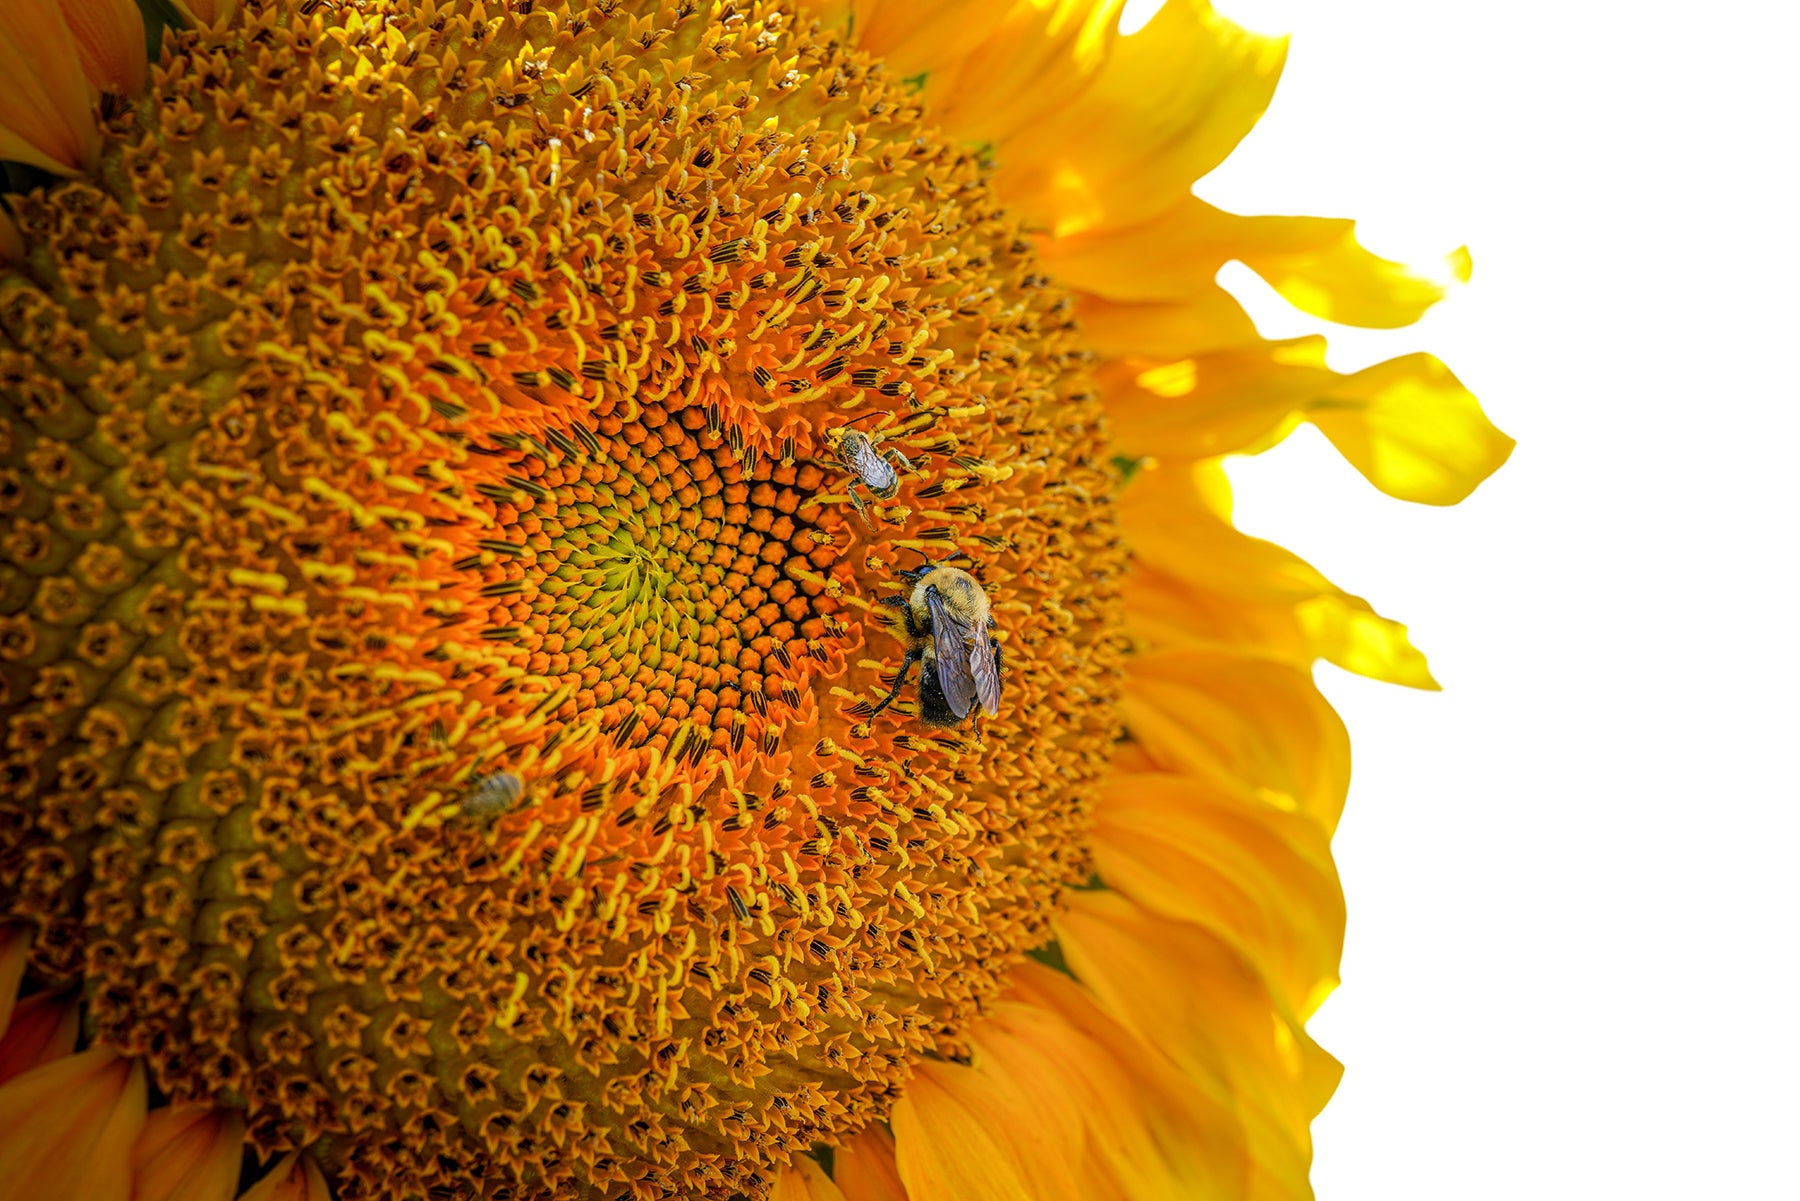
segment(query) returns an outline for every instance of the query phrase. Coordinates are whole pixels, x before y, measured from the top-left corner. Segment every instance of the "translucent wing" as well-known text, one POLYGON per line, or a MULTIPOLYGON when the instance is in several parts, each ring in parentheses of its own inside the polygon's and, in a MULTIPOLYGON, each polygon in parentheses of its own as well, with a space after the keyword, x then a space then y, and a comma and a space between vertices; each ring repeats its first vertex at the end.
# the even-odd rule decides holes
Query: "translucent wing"
POLYGON ((995 654, 995 644, 990 630, 983 629, 977 632, 969 649, 969 663, 976 685, 976 694, 983 708, 990 716, 997 713, 1001 692, 999 669, 995 654))
POLYGON ((951 613, 938 588, 933 586, 926 589, 926 599, 932 627, 933 647, 937 680, 952 711, 959 719, 967 716, 978 697, 977 681, 971 666, 971 647, 978 634, 985 641, 986 631, 977 631, 951 613))

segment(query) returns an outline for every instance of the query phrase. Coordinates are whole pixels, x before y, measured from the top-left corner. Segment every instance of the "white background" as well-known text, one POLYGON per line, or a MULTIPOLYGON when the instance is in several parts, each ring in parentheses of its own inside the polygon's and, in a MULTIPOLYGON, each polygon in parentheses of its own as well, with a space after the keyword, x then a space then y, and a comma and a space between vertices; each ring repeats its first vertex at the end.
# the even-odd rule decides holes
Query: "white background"
POLYGON ((1320 684, 1350 725, 1357 757, 1349 808, 1336 843, 1351 913, 1342 987, 1313 1021, 1313 1033, 1348 1066, 1339 1094, 1316 1124, 1316 1186, 1322 1201, 1799 1197, 1800 1067, 1795 1031, 1800 787, 1796 787, 1795 516, 1800 193, 1800 29, 1789 4, 1487 4, 1428 0, 1221 0, 1220 7, 1254 29, 1294 33, 1286 78, 1262 127, 1197 191, 1228 209, 1362 217, 1364 243, 1395 258, 1430 259, 1467 241, 1475 258, 1474 282, 1409 331, 1351 332, 1300 316, 1239 265, 1223 274, 1268 336, 1328 332, 1340 371, 1422 348, 1444 358, 1520 445, 1509 465, 1460 508, 1413 507, 1379 495, 1310 430, 1234 470, 1242 528, 1285 544, 1410 628, 1447 691, 1414 693, 1319 668, 1320 684))

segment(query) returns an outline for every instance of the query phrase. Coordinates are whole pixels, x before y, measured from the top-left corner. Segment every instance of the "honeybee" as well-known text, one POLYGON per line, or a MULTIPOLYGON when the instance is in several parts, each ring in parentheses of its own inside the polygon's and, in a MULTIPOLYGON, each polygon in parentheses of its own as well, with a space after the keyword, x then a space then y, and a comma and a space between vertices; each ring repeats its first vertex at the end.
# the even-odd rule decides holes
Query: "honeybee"
POLYGON ((929 562, 899 574, 913 584, 911 592, 881 599, 901 610, 906 654, 893 689, 872 711, 870 722, 897 698, 915 661, 920 663, 919 716, 926 725, 949 728, 960 726, 978 706, 991 716, 997 712, 1001 694, 1002 648, 993 635, 995 625, 988 596, 972 575, 960 569, 929 562))
POLYGON ((524 794, 525 784, 519 776, 511 772, 499 771, 478 779, 458 803, 459 812, 465 817, 490 820, 500 817, 511 809, 524 794))
POLYGON ((859 492, 859 485, 879 500, 889 500, 898 494, 900 479, 897 468, 910 472, 914 467, 898 449, 878 449, 877 444, 885 434, 880 431, 872 435, 846 426, 827 430, 823 437, 826 445, 856 477, 847 486, 847 492, 863 521, 871 530, 875 525, 870 519, 866 503, 859 492))

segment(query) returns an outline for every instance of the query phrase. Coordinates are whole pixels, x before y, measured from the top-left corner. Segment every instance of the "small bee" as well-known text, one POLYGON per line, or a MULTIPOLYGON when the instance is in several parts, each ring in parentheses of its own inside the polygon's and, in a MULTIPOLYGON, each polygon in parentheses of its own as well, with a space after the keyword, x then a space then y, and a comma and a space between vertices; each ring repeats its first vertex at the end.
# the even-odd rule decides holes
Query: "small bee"
POLYGON ((896 467, 911 472, 913 466, 900 451, 894 449, 878 450, 876 444, 885 436, 882 430, 872 435, 846 426, 829 430, 824 435, 825 444, 856 477, 847 487, 850 498, 865 524, 872 529, 874 524, 870 519, 866 503, 859 492, 859 484, 878 500, 889 500, 898 494, 900 479, 896 467))
POLYGON ((524 794, 525 785, 522 779, 512 772, 499 771, 477 779, 458 804, 459 811, 465 817, 488 820, 496 819, 510 810, 524 794))
POLYGON ((993 635, 995 625, 988 596, 973 576, 963 570, 928 562, 899 574, 914 585, 910 593, 883 598, 883 602, 901 608, 907 652, 893 690, 873 709, 870 722, 897 698, 915 661, 921 662, 919 685, 919 717, 927 726, 958 727, 971 715, 977 703, 990 716, 997 712, 1001 694, 1002 648, 993 635))

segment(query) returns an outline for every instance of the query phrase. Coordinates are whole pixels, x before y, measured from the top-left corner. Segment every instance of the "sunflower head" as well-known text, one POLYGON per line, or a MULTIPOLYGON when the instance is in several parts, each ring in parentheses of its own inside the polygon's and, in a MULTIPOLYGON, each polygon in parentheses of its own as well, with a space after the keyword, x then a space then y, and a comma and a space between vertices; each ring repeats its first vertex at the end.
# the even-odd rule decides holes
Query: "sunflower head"
POLYGON ((1214 260, 1239 246, 1294 295, 1381 321, 1430 303, 1403 273, 1374 271, 1342 223, 1249 226, 1186 195, 1262 104, 1280 52, 1184 2, 1157 36, 1206 53, 1201 87, 1115 35, 1116 5, 942 5, 582 0, 185 0, 148 24, 127 0, 26 0, 0 9, 0 156, 35 169, 0 209, 0 1005, 0 1110, 29 1149, 79 1127, 107 1155, 64 1157, 43 1195, 137 1191, 175 1161, 205 1163, 229 1196, 242 1145, 276 1164, 251 1196, 567 1198, 833 1196, 927 1201, 942 1181, 986 1180, 1008 1198, 1304 1189, 1307 1123, 1336 1074, 1299 1025, 1332 983, 1341 910, 1325 844, 1343 794, 1343 733, 1304 675, 1320 654, 1413 684, 1430 681, 1402 630, 1299 564, 1230 530, 1212 458, 1316 420, 1382 486, 1440 500, 1475 474, 1403 419, 1462 394, 1435 360, 1336 377, 1312 344, 1268 344, 1219 311, 1214 260), (1053 1105, 1047 1141, 1014 1120, 1077 1079, 1100 1119, 1053 1105), (1386 280, 1387 300, 1345 310, 1349 278, 1386 280), (1156 124, 1219 93, 1209 130, 1156 124), (843 1148, 833 1174, 801 1158, 818 1145, 843 1148))
POLYGON ((33 972, 84 988, 96 1035, 138 1057, 174 1099, 227 1099, 264 1153, 311 1147, 351 1196, 447 1187, 472 1175, 525 1190, 729 1195, 809 1143, 834 1140, 879 1115, 919 1054, 944 1052, 1021 951, 1045 940, 1057 890, 1091 873, 1080 837, 1117 728, 1119 548, 1100 408, 1066 297, 1037 270, 1028 238, 992 197, 978 156, 929 131, 908 88, 837 35, 777 5, 252 5, 173 36, 146 99, 105 119, 95 175, 14 199, 29 252, 0 286, 9 530, 4 914, 38 931, 33 972), (883 600, 911 592, 904 568, 949 553, 967 556, 1005 618, 1008 706, 979 728, 925 729, 910 700, 867 722, 900 658, 883 600), (870 418, 919 470, 872 530, 849 520, 844 430, 870 418))

